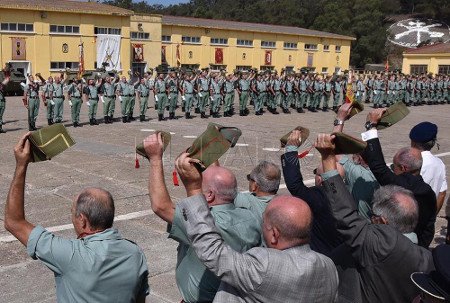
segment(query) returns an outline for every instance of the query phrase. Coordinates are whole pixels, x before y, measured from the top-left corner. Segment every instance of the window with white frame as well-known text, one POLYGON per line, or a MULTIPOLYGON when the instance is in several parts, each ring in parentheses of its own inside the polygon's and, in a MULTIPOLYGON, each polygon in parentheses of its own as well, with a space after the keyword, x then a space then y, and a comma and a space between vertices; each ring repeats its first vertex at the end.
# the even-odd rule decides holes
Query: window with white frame
POLYGON ((162 35, 161 37, 161 41, 166 43, 170 43, 171 41, 171 36, 169 35, 162 35))
POLYGON ((33 32, 34 30, 34 26, 33 24, 21 23, 1 23, 0 27, 1 31, 21 32, 33 32))
POLYGON ((261 41, 261 47, 266 48, 275 48, 276 46, 276 42, 272 41, 261 41))
POLYGON ((58 25, 52 24, 51 26, 50 24, 50 28, 49 32, 51 33, 66 34, 79 34, 80 32, 80 28, 79 26, 65 25, 58 25))
POLYGON ((131 32, 130 35, 130 39, 133 40, 150 40, 150 34, 145 32, 131 32))
POLYGON ((297 43, 288 42, 284 42, 284 48, 287 49, 297 49, 297 43))
POLYGON ((192 43, 196 44, 200 43, 200 37, 186 36, 182 36, 182 42, 185 43, 192 43))
POLYGON ((71 69, 78 69, 79 67, 79 62, 50 62, 50 69, 53 70, 64 70, 68 68, 71 69))
POLYGON ((94 33, 95 35, 102 34, 119 35, 121 34, 121 30, 120 28, 116 28, 98 27, 94 27, 94 33))
POLYGON ((305 44, 305 45, 304 49, 307 50, 311 50, 309 51, 315 50, 319 49, 318 48, 317 44, 305 44))
POLYGON ((253 46, 253 42, 254 41, 250 40, 237 39, 237 45, 240 46, 253 46))
POLYGON ((218 45, 227 45, 228 43, 228 39, 224 38, 211 38, 210 41, 211 44, 218 45))

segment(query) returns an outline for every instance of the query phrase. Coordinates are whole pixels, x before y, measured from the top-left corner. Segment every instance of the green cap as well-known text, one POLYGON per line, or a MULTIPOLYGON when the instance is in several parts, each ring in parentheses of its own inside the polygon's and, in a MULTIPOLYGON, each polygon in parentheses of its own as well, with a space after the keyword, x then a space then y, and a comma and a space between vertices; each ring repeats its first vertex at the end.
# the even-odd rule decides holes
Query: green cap
POLYGON ((209 123, 206 130, 199 136, 187 150, 189 157, 199 160, 201 162, 197 167, 202 171, 204 170, 216 161, 231 147, 235 145, 242 133, 240 129, 233 127, 226 127, 213 123, 209 123))
POLYGON ((335 136, 334 142, 335 146, 335 154, 356 154, 361 152, 366 148, 367 144, 367 143, 361 140, 341 132, 335 132, 331 134, 335 136))
POLYGON ((75 144, 75 142, 68 132, 64 125, 60 123, 58 123, 38 130, 31 133, 29 140, 31 144, 32 158, 32 162, 39 162, 49 160, 56 156, 75 144))
POLYGON ((410 112, 408 108, 406 106, 402 101, 399 101, 387 109, 383 114, 380 120, 377 125, 376 129, 381 130, 387 128, 395 124, 400 121, 407 116, 410 112))
MULTIPOLYGON (((301 131, 301 142, 300 146, 304 143, 309 136, 310 132, 309 129, 306 128, 301 126, 299 126, 294 129, 294 130, 298 130, 301 131)), ((285 135, 280 139, 281 145, 282 148, 286 146, 288 139, 292 132, 291 130, 290 132, 285 135)))
MULTIPOLYGON (((167 132, 161 131, 156 131, 155 134, 161 133, 162 140, 164 145, 163 147, 163 151, 165 151, 171 140, 171 134, 167 132)), ((148 157, 145 151, 143 142, 141 143, 136 146, 136 153, 148 159, 148 157)))
POLYGON ((356 100, 356 97, 355 99, 352 103, 352 107, 348 116, 347 119, 349 119, 360 112, 362 112, 364 109, 364 105, 356 100))

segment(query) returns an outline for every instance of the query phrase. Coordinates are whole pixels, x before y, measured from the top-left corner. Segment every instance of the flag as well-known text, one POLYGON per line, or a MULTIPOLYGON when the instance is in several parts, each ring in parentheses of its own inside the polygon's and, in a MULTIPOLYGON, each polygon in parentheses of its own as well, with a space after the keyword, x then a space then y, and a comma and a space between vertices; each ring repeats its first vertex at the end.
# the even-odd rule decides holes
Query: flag
POLYGON ((85 70, 84 65, 84 44, 83 41, 80 45, 79 43, 79 63, 78 78, 81 79, 82 75, 83 75, 85 70))
POLYGON ((388 72, 389 70, 389 62, 387 58, 386 60, 385 67, 385 71, 388 72))
POLYGON ((215 51, 215 63, 218 64, 223 64, 223 49, 221 48, 216 48, 215 51))
POLYGON ((12 60, 26 60, 26 38, 23 38, 11 37, 12 41, 12 60))
POLYGON ((180 49, 180 45, 178 44, 176 48, 176 54, 177 66, 180 67, 181 65, 181 60, 180 49))
POLYGON ((133 62, 142 62, 144 61, 143 44, 132 44, 133 52, 133 62))
POLYGON ((272 65, 272 51, 266 51, 265 54, 265 65, 270 66, 272 65))
POLYGON ((348 79, 346 89, 345 102, 353 104, 355 100, 355 93, 354 95, 352 80, 353 82, 353 75, 351 71, 350 70, 348 77, 348 79))

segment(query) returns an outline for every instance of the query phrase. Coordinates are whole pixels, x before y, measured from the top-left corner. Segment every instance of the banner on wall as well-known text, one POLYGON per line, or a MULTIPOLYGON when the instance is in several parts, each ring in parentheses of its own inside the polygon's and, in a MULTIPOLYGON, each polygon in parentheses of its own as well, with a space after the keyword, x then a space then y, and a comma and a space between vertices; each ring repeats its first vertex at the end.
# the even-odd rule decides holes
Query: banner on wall
POLYGON ((120 57, 120 51, 121 35, 110 35, 98 34, 96 39, 97 47, 97 68, 101 68, 103 65, 103 63, 108 63, 105 69, 108 71, 111 70, 121 70, 120 57))
POLYGON ((166 55, 166 46, 162 46, 161 49, 161 60, 162 64, 167 64, 166 55))
POLYGON ((266 51, 265 54, 265 65, 269 65, 268 66, 272 65, 272 51, 266 51))
POLYGON ((143 62, 144 60, 143 44, 132 44, 133 52, 133 62, 143 62))
POLYGON ((216 48, 215 51, 215 64, 223 64, 223 49, 221 48, 216 48))
POLYGON ((27 39, 23 38, 12 37, 12 60, 26 60, 26 40, 27 39))

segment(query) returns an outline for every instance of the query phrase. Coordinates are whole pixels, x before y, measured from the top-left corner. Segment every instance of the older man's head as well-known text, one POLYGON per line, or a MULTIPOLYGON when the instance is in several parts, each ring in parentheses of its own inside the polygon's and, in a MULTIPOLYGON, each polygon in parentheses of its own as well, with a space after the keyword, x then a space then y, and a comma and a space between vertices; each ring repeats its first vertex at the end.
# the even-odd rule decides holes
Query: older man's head
POLYGON ((223 167, 217 166, 211 166, 203 172, 202 177, 202 190, 208 203, 211 205, 217 205, 221 204, 232 203, 235 198, 237 194, 237 183, 235 175, 228 169, 223 167))

